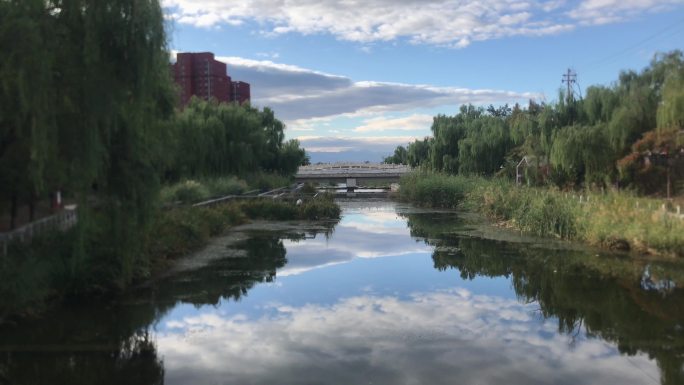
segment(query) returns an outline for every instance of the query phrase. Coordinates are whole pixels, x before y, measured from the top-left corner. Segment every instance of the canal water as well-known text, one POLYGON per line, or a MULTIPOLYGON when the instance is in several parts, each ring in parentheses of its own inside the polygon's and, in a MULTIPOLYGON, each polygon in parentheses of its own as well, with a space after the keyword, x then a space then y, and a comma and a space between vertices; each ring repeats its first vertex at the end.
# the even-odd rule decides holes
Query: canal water
POLYGON ((0 384, 504 384, 684 384, 684 268, 680 262, 609 254, 563 242, 522 237, 511 231, 499 230, 466 213, 417 209, 390 201, 362 202, 341 202, 344 216, 339 223, 322 226, 251 225, 217 240, 206 251, 194 257, 202 262, 136 290, 114 303, 70 305, 38 320, 0 330, 0 384))

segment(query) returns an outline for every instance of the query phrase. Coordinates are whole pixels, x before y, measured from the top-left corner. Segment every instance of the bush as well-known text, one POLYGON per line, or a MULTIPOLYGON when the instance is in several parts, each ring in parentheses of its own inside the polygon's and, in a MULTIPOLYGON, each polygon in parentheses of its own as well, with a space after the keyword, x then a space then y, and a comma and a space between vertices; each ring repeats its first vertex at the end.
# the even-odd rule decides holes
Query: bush
POLYGON ((299 211, 299 217, 302 219, 312 220, 325 219, 336 219, 340 218, 341 210, 339 206, 335 203, 332 195, 326 194, 317 196, 315 199, 306 200, 302 205, 298 207, 299 211))
POLYGON ((281 187, 288 186, 292 183, 292 178, 272 173, 256 173, 247 176, 246 179, 250 189, 269 190, 281 187))
POLYGON ((316 187, 313 183, 307 182, 306 181, 300 190, 301 194, 310 195, 314 195, 318 192, 316 187))
POLYGON ((454 208, 462 202, 466 191, 465 180, 459 177, 448 177, 444 174, 438 173, 412 173, 403 177, 400 182, 400 195, 401 199, 413 202, 421 206, 454 208))
POLYGON ((74 230, 62 233, 53 231, 37 236, 29 243, 14 242, 8 245, 8 254, 2 257, 2 267, 0 273, 0 324, 12 315, 26 315, 40 312, 46 307, 49 298, 60 295, 66 289, 65 284, 68 266, 67 262, 71 256, 71 243, 74 239, 74 230))
POLYGON ((167 200, 167 202, 179 201, 183 203, 193 203, 208 199, 210 195, 209 189, 200 182, 192 180, 187 180, 168 188, 170 189, 161 193, 167 200))
POLYGON ((205 244, 210 237, 220 234, 230 226, 244 222, 245 217, 238 206, 233 204, 226 204, 213 207, 184 207, 161 212, 150 227, 145 240, 145 251, 151 260, 158 262, 164 260, 176 258, 197 249, 205 244))
POLYGON ((251 218, 278 220, 293 220, 297 219, 304 220, 337 219, 340 217, 341 209, 334 201, 331 195, 323 194, 315 198, 306 200, 303 204, 297 205, 293 202, 268 199, 261 199, 242 202, 240 206, 247 216, 251 218))
POLYGON ((203 183, 207 188, 211 197, 217 197, 229 195, 238 195, 247 191, 247 183, 233 176, 221 177, 207 180, 203 183))
POLYGON ((251 200, 241 203, 241 208, 249 218, 260 219, 289 220, 298 219, 298 208, 294 204, 268 198, 251 200))

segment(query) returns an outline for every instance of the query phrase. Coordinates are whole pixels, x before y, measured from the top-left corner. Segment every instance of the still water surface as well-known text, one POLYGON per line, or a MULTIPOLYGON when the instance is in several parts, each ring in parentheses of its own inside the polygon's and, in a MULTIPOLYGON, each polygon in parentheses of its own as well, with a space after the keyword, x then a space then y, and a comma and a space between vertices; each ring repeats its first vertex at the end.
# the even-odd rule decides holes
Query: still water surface
POLYGON ((116 304, 72 306, 25 325, 0 330, 0 384, 544 384, 684 384, 684 293, 681 287, 684 268, 680 262, 627 258, 497 231, 461 213, 420 210, 387 201, 370 202, 342 202, 343 220, 327 229, 243 230, 237 243, 234 236, 213 242, 211 263, 172 276, 129 294, 116 304))

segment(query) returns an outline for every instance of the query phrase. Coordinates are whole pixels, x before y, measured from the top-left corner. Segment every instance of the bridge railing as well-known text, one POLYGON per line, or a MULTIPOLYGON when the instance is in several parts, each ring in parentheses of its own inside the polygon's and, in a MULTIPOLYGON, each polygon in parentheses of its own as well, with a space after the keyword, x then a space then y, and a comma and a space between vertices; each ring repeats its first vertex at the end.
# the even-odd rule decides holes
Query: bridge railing
POLYGON ((344 163, 334 163, 330 164, 320 164, 303 166, 299 167, 297 174, 300 175, 327 171, 336 172, 350 171, 351 172, 356 171, 371 172, 375 171, 379 173, 387 172, 390 173, 405 173, 411 170, 410 166, 402 165, 388 164, 344 163))
POLYGON ((300 169, 327 169, 331 168, 335 169, 342 168, 359 168, 382 169, 390 169, 405 168, 409 168, 409 166, 403 165, 380 163, 323 163, 321 164, 316 164, 312 165, 300 166, 300 169))

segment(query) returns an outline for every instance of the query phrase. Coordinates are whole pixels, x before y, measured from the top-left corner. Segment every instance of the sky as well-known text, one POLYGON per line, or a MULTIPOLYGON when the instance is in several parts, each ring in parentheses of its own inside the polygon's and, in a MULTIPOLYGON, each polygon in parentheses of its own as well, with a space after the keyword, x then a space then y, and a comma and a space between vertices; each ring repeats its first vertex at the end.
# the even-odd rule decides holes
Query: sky
POLYGON ((611 85, 622 69, 642 70, 657 53, 684 48, 684 0, 526 0, 162 0, 172 52, 213 52, 217 59, 228 64, 228 75, 251 84, 252 106, 271 107, 287 127, 286 139, 299 139, 313 161, 379 161, 397 146, 429 135, 433 116, 438 114, 455 115, 462 103, 483 106, 520 103, 525 106, 530 98, 540 102, 553 102, 557 100, 563 74, 570 68, 578 75, 573 92, 581 95, 589 85, 611 85))

